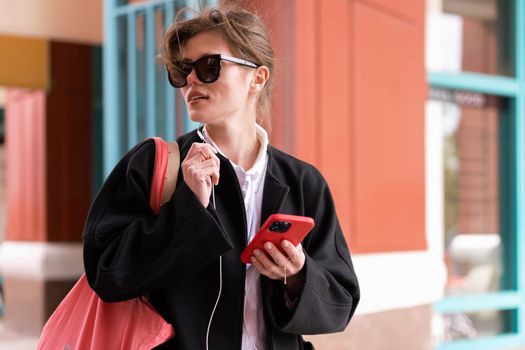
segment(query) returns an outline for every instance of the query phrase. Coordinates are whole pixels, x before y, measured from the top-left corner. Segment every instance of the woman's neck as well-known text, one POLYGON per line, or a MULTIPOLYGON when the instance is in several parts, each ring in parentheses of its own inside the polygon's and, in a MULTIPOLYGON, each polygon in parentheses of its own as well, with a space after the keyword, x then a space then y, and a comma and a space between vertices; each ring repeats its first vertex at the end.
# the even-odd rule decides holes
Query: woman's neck
POLYGON ((227 157, 236 164, 240 166, 247 171, 252 167, 256 160, 261 146, 257 136, 256 124, 254 122, 246 123, 230 123, 219 125, 212 125, 208 124, 204 127, 208 135, 224 154, 227 157))

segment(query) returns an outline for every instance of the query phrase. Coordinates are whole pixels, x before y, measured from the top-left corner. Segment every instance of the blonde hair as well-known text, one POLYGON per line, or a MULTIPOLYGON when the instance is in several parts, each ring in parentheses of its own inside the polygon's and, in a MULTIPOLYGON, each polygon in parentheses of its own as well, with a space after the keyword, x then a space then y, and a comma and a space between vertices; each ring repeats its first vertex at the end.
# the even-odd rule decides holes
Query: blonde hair
POLYGON ((269 69, 270 73, 264 89, 257 99, 257 123, 262 124, 269 123, 271 103, 271 96, 273 84, 274 54, 266 27, 260 17, 246 10, 231 8, 214 8, 203 10, 193 18, 183 19, 184 9, 179 11, 174 22, 168 29, 164 39, 162 58, 169 74, 175 70, 174 62, 180 58, 184 46, 187 41, 199 33, 207 31, 213 31, 219 33, 228 44, 233 53, 240 58, 265 66, 269 69))

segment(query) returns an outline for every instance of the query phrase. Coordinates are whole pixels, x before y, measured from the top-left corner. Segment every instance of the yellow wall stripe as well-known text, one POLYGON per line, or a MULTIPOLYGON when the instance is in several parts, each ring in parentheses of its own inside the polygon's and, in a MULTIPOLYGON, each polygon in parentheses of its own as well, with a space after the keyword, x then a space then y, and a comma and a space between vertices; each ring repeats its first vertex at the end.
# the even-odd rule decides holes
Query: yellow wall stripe
POLYGON ((10 36, 0 36, 0 86, 29 88, 40 89, 47 89, 49 86, 49 41, 41 39, 10 36))

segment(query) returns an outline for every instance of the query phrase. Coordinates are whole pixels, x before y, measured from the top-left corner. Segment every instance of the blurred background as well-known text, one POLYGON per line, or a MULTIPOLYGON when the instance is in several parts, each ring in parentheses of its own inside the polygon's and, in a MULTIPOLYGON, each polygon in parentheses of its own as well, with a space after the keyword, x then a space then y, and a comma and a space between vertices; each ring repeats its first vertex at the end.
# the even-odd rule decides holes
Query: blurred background
POLYGON ((145 137, 156 135, 171 139, 194 128, 176 91, 170 87, 156 58, 164 31, 180 7, 214 6, 222 2, 236 3, 261 15, 270 29, 277 59, 276 80, 271 126, 272 144, 317 166, 329 182, 361 285, 362 300, 351 324, 343 333, 309 337, 319 350, 371 349, 518 349, 525 344, 525 0, 246 0, 242 1, 124 0, 0 0, 0 349, 34 349, 43 324, 83 271, 80 237, 89 205, 103 180, 125 151, 145 137))

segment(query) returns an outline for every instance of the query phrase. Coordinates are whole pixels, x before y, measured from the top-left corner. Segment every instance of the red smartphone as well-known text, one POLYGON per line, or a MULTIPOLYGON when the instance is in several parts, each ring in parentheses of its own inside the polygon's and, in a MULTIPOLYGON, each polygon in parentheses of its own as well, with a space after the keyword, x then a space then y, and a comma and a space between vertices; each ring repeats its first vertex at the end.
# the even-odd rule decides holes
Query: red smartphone
POLYGON ((253 250, 258 249, 265 251, 263 243, 271 242, 282 251, 281 244, 282 240, 289 240, 295 247, 299 244, 314 226, 314 220, 309 217, 284 214, 271 214, 268 218, 253 239, 242 253, 240 257, 241 261, 247 264, 251 263, 250 257, 253 256, 253 250))

